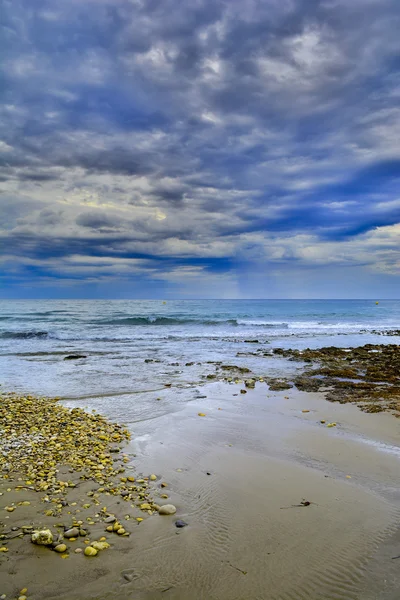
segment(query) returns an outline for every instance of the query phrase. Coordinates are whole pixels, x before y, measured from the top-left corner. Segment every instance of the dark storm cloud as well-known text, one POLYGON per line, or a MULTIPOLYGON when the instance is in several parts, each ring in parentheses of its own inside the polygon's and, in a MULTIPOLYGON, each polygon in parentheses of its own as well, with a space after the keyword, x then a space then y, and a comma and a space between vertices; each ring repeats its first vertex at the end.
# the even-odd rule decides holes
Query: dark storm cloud
POLYGON ((388 228, 383 247, 392 248, 393 228, 399 221, 400 135, 400 95, 398 35, 400 19, 397 0, 308 0, 178 1, 44 0, 5 0, 0 48, 3 57, 0 78, 0 209, 8 214, 0 241, 8 251, 37 261, 50 256, 148 256, 156 262, 173 256, 203 262, 212 271, 213 261, 226 259, 227 270, 232 268, 231 260, 251 248, 269 261, 274 254, 271 243, 284 245, 281 255, 312 262, 317 244, 365 241, 377 227, 388 228), (293 244, 304 244, 306 238, 314 249, 293 248, 293 244))

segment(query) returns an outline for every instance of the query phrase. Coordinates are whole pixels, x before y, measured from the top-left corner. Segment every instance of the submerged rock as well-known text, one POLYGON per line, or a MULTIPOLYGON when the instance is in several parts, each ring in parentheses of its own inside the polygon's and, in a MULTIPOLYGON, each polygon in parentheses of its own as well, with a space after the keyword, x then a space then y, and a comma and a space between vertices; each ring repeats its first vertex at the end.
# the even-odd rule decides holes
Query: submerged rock
POLYGON ((87 356, 86 355, 74 354, 73 355, 69 355, 65 357, 64 356, 64 360, 74 360, 78 359, 87 358, 87 356))

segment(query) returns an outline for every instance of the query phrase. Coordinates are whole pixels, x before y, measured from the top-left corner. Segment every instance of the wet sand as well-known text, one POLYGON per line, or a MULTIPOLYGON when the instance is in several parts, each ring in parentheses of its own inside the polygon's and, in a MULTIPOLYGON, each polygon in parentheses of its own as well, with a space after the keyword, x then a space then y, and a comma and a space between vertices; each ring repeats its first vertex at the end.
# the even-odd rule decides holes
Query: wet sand
MULTIPOLYGON (((244 394, 238 393, 242 386, 217 383, 202 388, 207 397, 187 404, 182 410, 138 423, 129 423, 133 436, 126 452, 131 455, 135 470, 144 474, 155 473, 167 483, 167 488, 154 489, 168 493, 168 500, 178 508, 175 516, 167 517, 154 514, 138 525, 129 524, 130 538, 109 538, 112 547, 91 559, 72 553, 64 561, 56 554, 34 546, 25 538, 14 542, 8 553, 0 556, 0 592, 13 599, 26 586, 28 599, 99 600, 126 598, 149 600, 211 600, 323 600, 339 599, 394 600, 399 586, 398 565, 391 557, 400 554, 399 520, 400 516, 399 436, 400 422, 388 414, 364 414, 354 406, 328 403, 322 395, 294 391, 271 392, 262 384, 244 394), (175 527, 175 519, 183 519, 189 525, 179 530, 175 527), (337 427, 327 428, 328 422, 337 422, 337 427)), ((125 513, 124 502, 113 496, 108 510, 125 513)), ((33 505, 25 508, 27 520, 39 518, 40 509, 33 505)), ((104 525, 92 526, 92 536, 104 535, 104 525)), ((0 499, 1 508, 11 501, 6 496, 17 492, 6 492, 0 499)), ((86 487, 73 491, 79 498, 86 493, 86 487)))

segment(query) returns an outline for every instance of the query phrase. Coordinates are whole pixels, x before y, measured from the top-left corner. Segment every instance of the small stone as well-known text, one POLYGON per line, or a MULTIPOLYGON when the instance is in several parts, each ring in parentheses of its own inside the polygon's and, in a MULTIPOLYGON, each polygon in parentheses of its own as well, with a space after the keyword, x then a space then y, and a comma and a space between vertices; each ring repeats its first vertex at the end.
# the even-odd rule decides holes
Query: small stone
POLYGON ((126 531, 125 529, 121 527, 121 528, 116 531, 117 534, 119 535, 123 535, 127 532, 126 531))
POLYGON ((151 474, 150 476, 150 480, 152 481, 156 481, 157 480, 157 476, 155 474, 151 474))
POLYGON ((242 389, 240 391, 241 394, 245 394, 248 392, 246 390, 242 389))
POLYGON ((171 515, 176 513, 176 508, 175 506, 171 504, 161 506, 158 510, 158 513, 161 515, 171 515))
POLYGON ((76 527, 72 527, 74 528, 69 529, 64 532, 64 537, 68 539, 69 538, 75 538, 79 537, 80 533, 79 529, 76 527))
POLYGON ((95 541, 90 545, 98 551, 108 549, 110 546, 110 544, 104 541, 103 542, 99 541, 95 541))
POLYGON ((178 528, 182 528, 188 525, 185 521, 181 520, 177 520, 175 523, 175 526, 178 528))
POLYGON ((73 551, 78 554, 80 553, 83 553, 83 550, 81 548, 77 548, 73 551))
POLYGON ((66 552, 67 548, 68 547, 64 544, 59 544, 55 546, 54 551, 59 552, 57 553, 62 553, 66 552))
POLYGON ((91 546, 87 546, 84 551, 84 555, 89 557, 94 556, 95 556, 98 554, 98 550, 91 546))

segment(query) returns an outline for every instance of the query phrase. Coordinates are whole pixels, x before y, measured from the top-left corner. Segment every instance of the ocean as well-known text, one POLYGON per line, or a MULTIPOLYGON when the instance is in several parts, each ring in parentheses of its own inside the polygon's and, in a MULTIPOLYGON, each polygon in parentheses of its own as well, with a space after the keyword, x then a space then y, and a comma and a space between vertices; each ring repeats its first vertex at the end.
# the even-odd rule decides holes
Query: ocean
POLYGON ((120 301, 64 300, 11 301, 1 300, 0 305, 0 381, 3 390, 63 397, 72 405, 77 403, 129 422, 151 419, 201 395, 201 384, 214 374, 222 378, 223 372, 218 370, 218 363, 248 366, 256 375, 275 376, 285 375, 299 368, 299 364, 271 356, 273 347, 296 348, 333 346, 349 347, 372 343, 400 343, 399 335, 381 335, 400 327, 400 302, 391 300, 377 302, 370 300, 228 300, 120 301), (81 354, 86 357, 76 360, 63 360, 70 354, 81 354))

